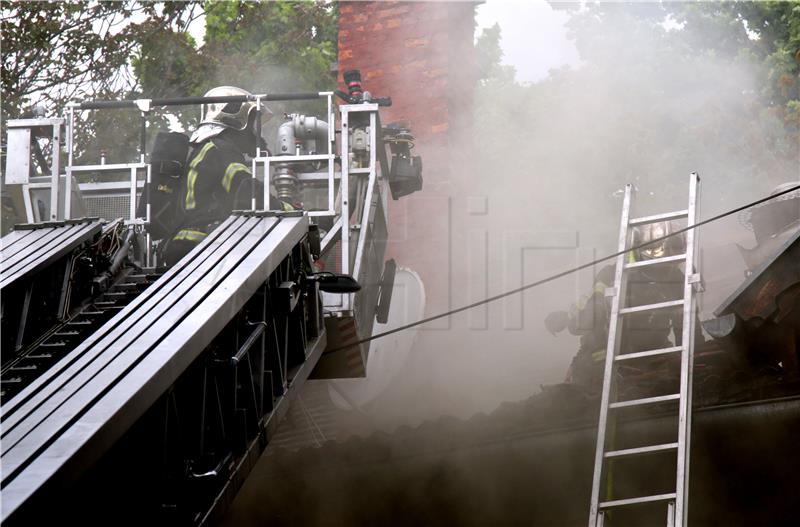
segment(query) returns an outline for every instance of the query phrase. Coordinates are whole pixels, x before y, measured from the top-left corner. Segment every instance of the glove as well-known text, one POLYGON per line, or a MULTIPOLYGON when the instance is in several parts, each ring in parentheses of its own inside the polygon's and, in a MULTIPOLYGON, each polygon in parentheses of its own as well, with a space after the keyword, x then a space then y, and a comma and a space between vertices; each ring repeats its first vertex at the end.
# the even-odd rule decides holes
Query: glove
POLYGON ((565 311, 556 311, 547 315, 544 322, 545 327, 549 333, 550 333, 554 336, 567 328, 569 321, 569 314, 565 311))

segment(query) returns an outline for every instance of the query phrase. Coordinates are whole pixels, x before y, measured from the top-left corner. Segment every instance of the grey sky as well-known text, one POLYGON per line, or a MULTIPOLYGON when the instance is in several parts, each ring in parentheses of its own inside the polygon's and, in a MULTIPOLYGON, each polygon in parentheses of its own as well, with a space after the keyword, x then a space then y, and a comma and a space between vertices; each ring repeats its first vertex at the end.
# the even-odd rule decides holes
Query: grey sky
POLYGON ((572 41, 567 38, 565 24, 569 17, 565 12, 554 10, 549 3, 542 0, 488 0, 476 9, 476 32, 498 23, 501 29, 501 46, 504 53, 503 63, 514 66, 517 72, 517 80, 521 82, 536 82, 546 77, 551 69, 568 65, 574 67, 580 64, 579 54, 572 41))

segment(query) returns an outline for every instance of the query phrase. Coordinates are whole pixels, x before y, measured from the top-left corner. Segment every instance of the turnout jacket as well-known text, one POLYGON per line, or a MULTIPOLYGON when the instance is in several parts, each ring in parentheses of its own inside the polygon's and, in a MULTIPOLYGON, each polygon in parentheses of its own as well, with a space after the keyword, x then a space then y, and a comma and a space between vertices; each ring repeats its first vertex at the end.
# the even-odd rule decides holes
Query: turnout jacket
POLYGON ((181 223, 183 227, 207 233, 218 223, 227 218, 234 209, 250 208, 250 185, 242 185, 251 180, 252 176, 249 166, 245 164, 244 154, 230 140, 217 136, 193 146, 189 158, 186 177, 183 185, 179 203, 183 218, 181 223))

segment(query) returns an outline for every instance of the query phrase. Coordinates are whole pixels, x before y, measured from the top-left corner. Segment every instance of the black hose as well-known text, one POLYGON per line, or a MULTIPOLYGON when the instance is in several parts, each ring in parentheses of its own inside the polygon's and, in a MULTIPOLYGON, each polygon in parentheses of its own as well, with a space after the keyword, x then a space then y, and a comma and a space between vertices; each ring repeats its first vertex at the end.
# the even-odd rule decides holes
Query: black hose
MULTIPOLYGON (((171 98, 165 98, 149 99, 151 107, 181 106, 229 102, 244 102, 256 100, 254 96, 235 95, 235 96, 193 97, 171 98)), ((136 100, 100 101, 87 101, 79 104, 78 108, 82 110, 137 108, 136 100)), ((260 98, 263 101, 306 100, 315 100, 321 98, 318 92, 302 92, 300 93, 284 93, 268 94, 260 98)))
POLYGON ((544 284, 588 268, 593 267, 600 263, 663 241, 667 239, 734 214, 784 195, 800 190, 800 185, 795 186, 725 212, 676 231, 668 235, 656 238, 652 240, 597 259, 534 282, 449 311, 428 317, 360 340, 356 342, 335 348, 325 353, 330 353, 354 347, 364 343, 430 322, 481 306, 544 284))
POLYGON ((118 272, 129 252, 132 241, 133 241, 134 233, 133 229, 130 229, 126 234, 122 244, 121 245, 114 255, 111 266, 109 267, 108 274, 111 278, 118 272))

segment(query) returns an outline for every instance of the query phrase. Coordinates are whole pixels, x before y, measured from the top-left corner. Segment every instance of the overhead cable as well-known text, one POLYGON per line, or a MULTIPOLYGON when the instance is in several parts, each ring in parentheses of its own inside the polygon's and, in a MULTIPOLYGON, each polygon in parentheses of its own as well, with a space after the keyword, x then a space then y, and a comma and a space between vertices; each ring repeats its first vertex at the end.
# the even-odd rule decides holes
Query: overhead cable
POLYGON ((679 235, 696 228, 711 223, 774 199, 786 194, 800 190, 800 184, 725 212, 675 231, 667 235, 655 238, 648 242, 633 246, 627 249, 602 257, 528 284, 460 307, 455 309, 425 318, 384 332, 378 333, 366 338, 329 350, 328 353, 343 350, 399 332, 465 311, 511 296, 569 275, 581 270, 592 267, 600 263, 663 241, 671 237, 679 235))

